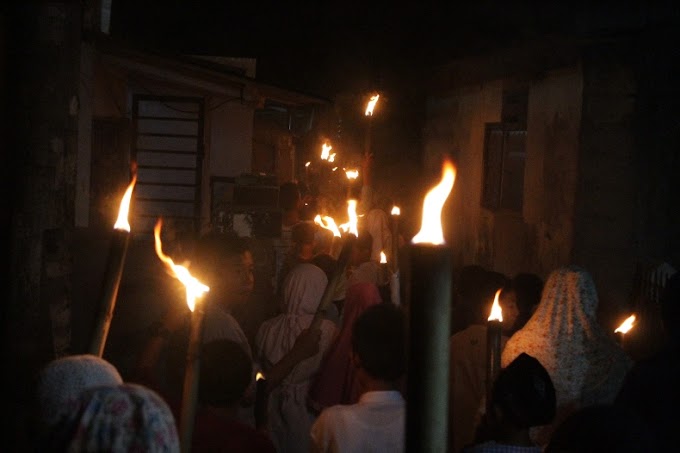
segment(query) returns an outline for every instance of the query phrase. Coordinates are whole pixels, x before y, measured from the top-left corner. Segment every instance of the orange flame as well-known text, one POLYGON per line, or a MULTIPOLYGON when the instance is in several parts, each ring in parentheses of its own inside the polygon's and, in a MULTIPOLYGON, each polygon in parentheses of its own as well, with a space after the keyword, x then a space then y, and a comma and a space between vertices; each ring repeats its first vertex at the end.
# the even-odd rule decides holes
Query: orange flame
POLYGON ((126 190, 120 204, 117 220, 114 225, 114 229, 118 230, 122 230, 130 232, 131 228, 128 219, 129 209, 133 190, 136 183, 137 177, 136 172, 133 176, 132 180, 126 190))
POLYGON ((353 179, 357 179, 359 175, 359 171, 355 169, 353 170, 346 170, 346 177, 351 180, 353 179))
POLYGON ((324 216, 322 221, 321 215, 317 215, 314 219, 314 223, 322 227, 323 228, 331 231, 335 237, 341 237, 340 232, 333 218, 328 216, 324 216))
POLYGON ((498 289, 495 295, 494 301, 491 310, 489 318, 488 316, 488 321, 498 321, 502 322, 503 320, 501 307, 499 303, 499 297, 501 293, 501 289, 498 289))
POLYGON ((380 96, 379 94, 376 94, 372 96, 368 102, 367 105, 365 112, 365 116, 371 116, 373 115, 373 111, 378 101, 380 96))
POLYGON ((634 314, 630 316, 625 320, 623 322, 615 331, 615 333, 619 333, 626 334, 634 325, 636 318, 636 314, 635 316, 634 314))
POLYGON ((349 220, 347 223, 339 225, 339 228, 343 230, 344 232, 348 232, 358 237, 358 231, 357 227, 358 223, 358 217, 356 212, 357 204, 357 200, 353 199, 347 200, 348 206, 348 214, 349 220))
POLYGON ((380 254, 380 263, 382 264, 386 264, 387 262, 387 258, 385 253, 383 252, 385 251, 381 251, 380 254))
POLYGON ((336 153, 331 153, 328 158, 328 162, 332 163, 336 161, 335 160, 336 153))
POLYGON ((256 375, 256 381, 259 381, 265 379, 265 375, 264 377, 263 373, 259 372, 256 375))
POLYGON ((191 275, 186 267, 174 263, 172 259, 163 253, 160 235, 163 220, 159 218, 154 228, 155 248, 156 253, 159 258, 173 274, 186 288, 186 298, 189 309, 193 312, 195 308, 196 299, 209 291, 209 287, 199 281, 191 275))
POLYGON ((309 161, 305 163, 305 167, 309 167, 311 165, 311 161, 310 163, 309 161))
POLYGON ((445 161, 443 167, 443 171, 442 178, 439 184, 429 191, 425 197, 423 204, 422 224, 419 233, 412 238, 412 243, 428 243, 436 245, 440 245, 445 243, 441 222, 441 212, 444 204, 454 185, 456 174, 456 170, 451 162, 445 161))
POLYGON ((332 147, 328 142, 324 142, 322 146, 321 159, 324 160, 328 160, 330 155, 330 151, 332 147))
POLYGON ((391 211, 391 215, 394 215, 399 216, 400 214, 400 208, 394 205, 391 211))
POLYGON ((339 167, 334 167, 333 166, 332 171, 336 171, 338 168, 339 167))

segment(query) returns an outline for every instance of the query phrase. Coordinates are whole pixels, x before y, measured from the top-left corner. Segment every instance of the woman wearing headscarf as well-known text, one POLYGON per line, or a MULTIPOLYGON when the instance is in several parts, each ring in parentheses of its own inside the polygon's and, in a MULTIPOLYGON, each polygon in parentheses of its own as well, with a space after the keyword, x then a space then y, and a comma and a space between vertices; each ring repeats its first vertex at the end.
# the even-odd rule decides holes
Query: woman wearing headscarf
POLYGON ((87 390, 78 397, 67 402, 68 414, 55 428, 50 443, 45 445, 43 451, 72 452, 101 452, 106 451, 153 452, 166 453, 179 452, 179 443, 175 420, 167 404, 154 392, 148 388, 137 384, 124 384, 120 385, 95 387, 87 390))
POLYGON ((117 369, 109 362, 97 356, 89 354, 82 354, 63 357, 52 360, 40 371, 37 381, 36 394, 35 427, 39 437, 49 431, 64 415, 65 403, 71 399, 77 398, 81 393, 90 388, 106 385, 118 385, 124 383, 117 369))
MULTIPOLYGON (((308 263, 302 263, 294 267, 285 279, 283 289, 284 302, 283 313, 263 323, 258 332, 255 343, 256 357, 265 373, 291 351, 299 335, 309 328, 327 283, 327 277, 319 267, 308 263)), ((317 354, 298 363, 279 385, 272 390, 269 399, 269 417, 272 439, 279 453, 300 452, 308 453, 310 441, 309 433, 315 417, 307 407, 307 398, 311 381, 319 369, 323 355, 330 345, 337 330, 333 322, 324 319, 320 325, 321 337, 317 354)))
POLYGON ((345 302, 345 310, 341 330, 332 344, 310 391, 310 405, 319 412, 324 408, 339 404, 353 404, 357 402, 361 393, 355 373, 355 368, 350 358, 350 354, 352 350, 352 329, 356 320, 368 307, 382 303, 378 288, 375 284, 367 282, 360 282, 348 287, 345 302))
POLYGON ((566 417, 579 408, 596 404, 612 403, 632 363, 622 350, 604 331, 596 321, 598 298, 593 280, 588 272, 578 266, 569 266, 553 271, 546 282, 540 304, 526 325, 509 339, 502 353, 501 364, 504 368, 523 352, 535 357, 548 371, 556 389, 557 409, 555 420, 551 424, 532 430, 532 437, 541 447, 546 445, 554 428, 566 417))

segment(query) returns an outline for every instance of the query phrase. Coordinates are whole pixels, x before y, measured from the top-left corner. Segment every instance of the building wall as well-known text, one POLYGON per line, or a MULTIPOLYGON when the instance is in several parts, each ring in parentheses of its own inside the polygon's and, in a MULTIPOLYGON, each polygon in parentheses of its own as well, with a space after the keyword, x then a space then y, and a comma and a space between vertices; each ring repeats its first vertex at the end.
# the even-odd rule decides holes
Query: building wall
POLYGON ((579 66, 544 72, 530 82, 529 89, 524 196, 524 205, 521 213, 499 211, 495 213, 481 207, 485 123, 501 121, 503 79, 475 84, 470 83, 452 93, 430 97, 424 147, 427 161, 438 161, 440 154, 451 153, 458 168, 457 178, 444 220, 448 238, 454 249, 456 266, 477 264, 511 275, 521 271, 532 271, 544 277, 554 268, 569 262, 573 241, 572 229, 576 186, 581 112, 582 77, 579 66))

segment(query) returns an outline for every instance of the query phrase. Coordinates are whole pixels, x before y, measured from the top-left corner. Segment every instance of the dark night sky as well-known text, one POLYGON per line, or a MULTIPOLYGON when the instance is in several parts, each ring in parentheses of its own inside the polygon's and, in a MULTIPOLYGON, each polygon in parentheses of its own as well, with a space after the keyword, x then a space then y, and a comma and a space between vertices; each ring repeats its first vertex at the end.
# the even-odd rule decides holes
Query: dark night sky
POLYGON ((382 8, 377 2, 342 1, 329 4, 321 2, 305 4, 296 1, 239 3, 231 1, 204 0, 193 2, 182 0, 113 0, 112 34, 147 48, 169 52, 255 57, 258 62, 258 80, 331 97, 337 92, 357 87, 363 89, 409 72, 414 67, 423 68, 449 60, 454 56, 481 51, 497 45, 506 45, 542 36, 592 36, 613 35, 629 29, 651 26, 678 16, 675 1, 649 2, 508 1, 479 0, 458 5, 434 6, 417 3, 382 8))

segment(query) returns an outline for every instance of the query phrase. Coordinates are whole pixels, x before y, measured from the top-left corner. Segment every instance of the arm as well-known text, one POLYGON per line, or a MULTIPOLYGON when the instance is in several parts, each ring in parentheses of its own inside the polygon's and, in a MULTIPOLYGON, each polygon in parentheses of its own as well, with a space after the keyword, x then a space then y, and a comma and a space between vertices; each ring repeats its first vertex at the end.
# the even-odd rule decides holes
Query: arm
POLYGON ((267 372, 267 390, 270 391, 279 385, 293 369, 299 363, 304 360, 317 354, 320 350, 321 330, 317 329, 311 331, 307 329, 302 332, 297 338, 293 347, 288 353, 267 372))

